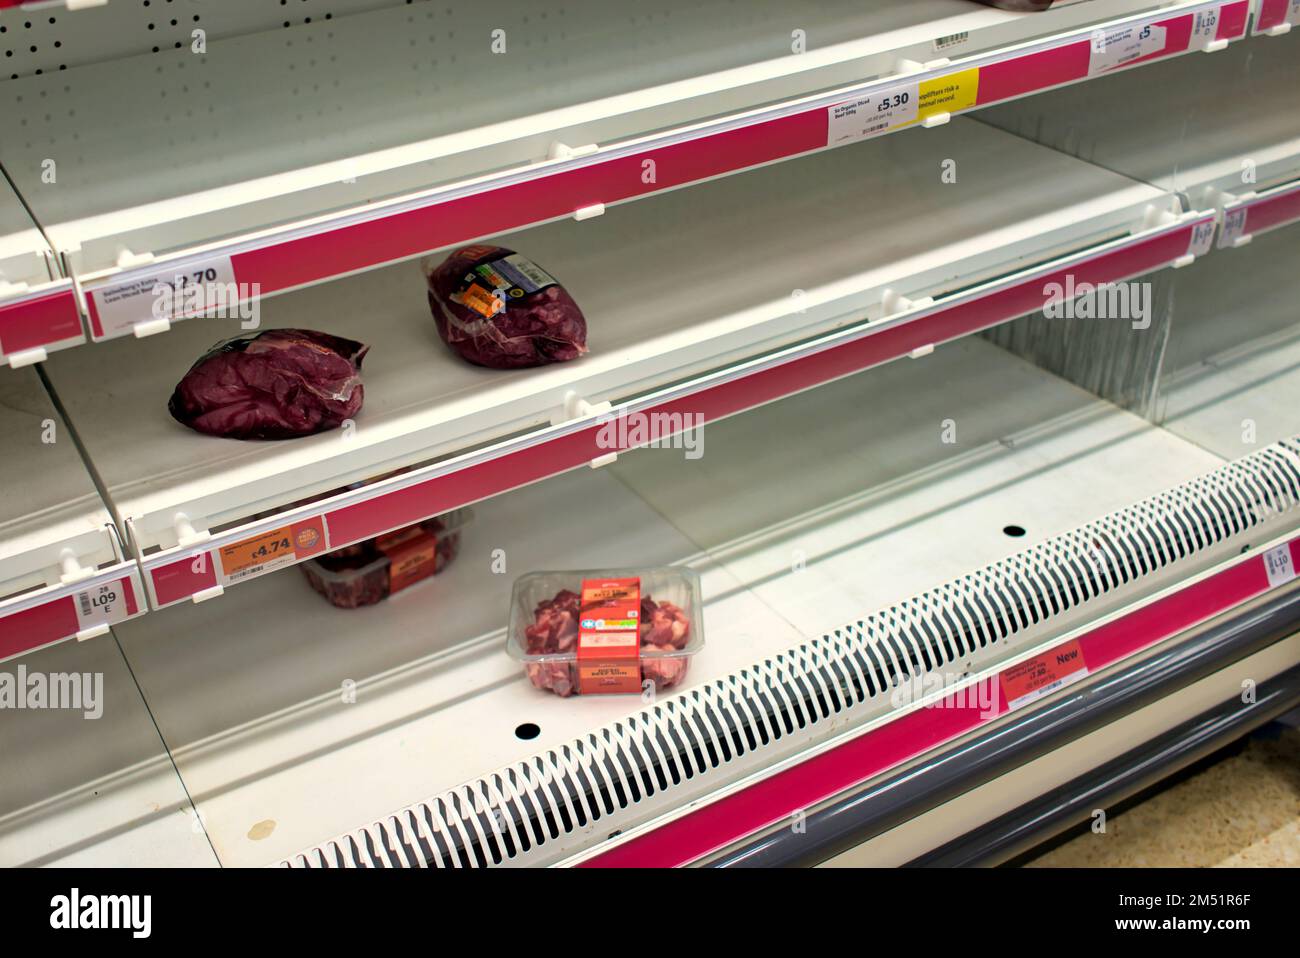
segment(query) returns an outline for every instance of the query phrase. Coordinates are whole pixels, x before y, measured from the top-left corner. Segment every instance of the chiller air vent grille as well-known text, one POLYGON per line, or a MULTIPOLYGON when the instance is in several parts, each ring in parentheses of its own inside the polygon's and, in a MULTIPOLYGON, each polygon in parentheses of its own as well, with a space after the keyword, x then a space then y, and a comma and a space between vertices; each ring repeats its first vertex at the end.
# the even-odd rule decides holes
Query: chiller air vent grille
POLYGON ((612 725, 413 806, 281 862, 287 867, 482 867, 516 862, 594 823, 607 822, 613 832, 618 814, 837 715, 859 709, 906 681, 962 665, 978 652, 994 646, 1249 531, 1300 504, 1300 443, 1288 439, 1177 487, 704 686, 689 689, 612 725))

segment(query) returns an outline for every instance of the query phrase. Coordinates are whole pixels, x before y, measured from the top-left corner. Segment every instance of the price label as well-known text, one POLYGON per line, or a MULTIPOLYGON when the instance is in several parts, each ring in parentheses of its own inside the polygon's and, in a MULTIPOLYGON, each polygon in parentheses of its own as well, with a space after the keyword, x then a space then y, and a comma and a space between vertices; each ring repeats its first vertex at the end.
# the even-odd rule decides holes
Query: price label
POLYGON ((1275 588, 1290 582, 1296 577, 1296 573, 1289 544, 1283 544, 1265 552, 1263 557, 1270 588, 1275 588))
POLYGON ((1231 210, 1226 210, 1218 244, 1218 248, 1229 248, 1234 247, 1239 239, 1244 235, 1249 211, 1245 205, 1231 210))
POLYGON ((860 99, 828 107, 828 147, 865 139, 885 133, 917 121, 920 96, 918 83, 893 87, 860 99))
POLYGON ((1155 24, 1148 24, 1139 26, 1120 27, 1094 30, 1091 39, 1088 75, 1110 71, 1127 65, 1141 58, 1163 50, 1166 42, 1166 28, 1155 24))
POLYGON ((98 626, 115 624, 124 620, 128 617, 125 581, 120 580, 77 592, 74 599, 80 632, 98 626))
POLYGON ((158 269, 115 284, 88 290, 93 333, 96 340, 127 334, 138 324, 164 319, 173 320, 204 313, 216 309, 233 307, 240 299, 230 256, 219 256, 158 269))
POLYGON ((1011 667, 1000 674, 1000 679, 1002 691, 1009 710, 1015 710, 1085 677, 1088 672, 1078 641, 1071 641, 1057 648, 1011 667))
POLYGON ((297 524, 289 525, 264 533, 256 535, 219 549, 218 556, 224 584, 230 584, 261 575, 292 564, 324 550, 326 543, 322 519, 317 517, 297 524))

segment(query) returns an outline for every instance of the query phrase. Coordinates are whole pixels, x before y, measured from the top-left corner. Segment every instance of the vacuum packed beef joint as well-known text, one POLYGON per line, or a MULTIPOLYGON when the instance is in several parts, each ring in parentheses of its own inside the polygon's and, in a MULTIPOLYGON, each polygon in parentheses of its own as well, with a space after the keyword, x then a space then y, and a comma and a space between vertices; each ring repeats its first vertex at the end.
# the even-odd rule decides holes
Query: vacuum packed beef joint
POLYGON ((169 403, 169 412, 177 421, 201 433, 229 438, 274 440, 306 436, 338 427, 361 410, 364 398, 360 367, 369 347, 351 340, 311 330, 277 329, 218 343, 196 362, 177 385, 169 403))

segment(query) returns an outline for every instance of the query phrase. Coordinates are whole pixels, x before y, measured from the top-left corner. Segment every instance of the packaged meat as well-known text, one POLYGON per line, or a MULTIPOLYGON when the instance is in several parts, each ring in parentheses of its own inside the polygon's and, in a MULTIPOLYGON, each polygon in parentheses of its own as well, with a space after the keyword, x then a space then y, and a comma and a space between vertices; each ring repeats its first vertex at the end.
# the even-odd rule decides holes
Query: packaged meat
POLYGON ((459 552, 461 532, 473 518, 471 510, 463 508, 302 563, 300 567, 311 586, 335 606, 341 608, 356 608, 374 604, 426 578, 441 573, 459 552))
POLYGON ((527 676, 535 687, 565 697, 576 694, 640 693, 650 682, 660 691, 678 685, 685 677, 690 660, 703 646, 701 593, 698 574, 678 566, 646 569, 594 570, 530 573, 515 581, 506 651, 523 664, 527 676))
POLYGON ((423 262, 430 306, 441 338, 453 351, 471 363, 497 369, 524 368, 572 360, 586 353, 586 322, 581 310, 566 290, 545 270, 511 249, 481 244, 458 248, 439 264, 432 256, 423 262))
POLYGON ((204 434, 241 439, 281 439, 305 436, 337 427, 360 412, 364 397, 360 368, 369 347, 354 341, 311 330, 276 329, 220 342, 199 359, 179 382, 169 402, 169 412, 179 422, 204 434))

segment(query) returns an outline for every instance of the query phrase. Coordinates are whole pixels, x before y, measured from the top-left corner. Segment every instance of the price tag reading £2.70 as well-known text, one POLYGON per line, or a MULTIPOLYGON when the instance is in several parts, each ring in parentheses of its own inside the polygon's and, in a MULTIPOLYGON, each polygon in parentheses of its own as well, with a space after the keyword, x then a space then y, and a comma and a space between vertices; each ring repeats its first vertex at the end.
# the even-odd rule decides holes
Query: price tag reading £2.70
POLYGON ((172 320, 200 314, 217 306, 234 304, 229 301, 238 295, 233 266, 230 256, 218 256, 156 269, 148 273, 113 284, 88 290, 93 317, 99 328, 93 330, 96 339, 110 338, 131 332, 136 325, 162 319, 172 320))

